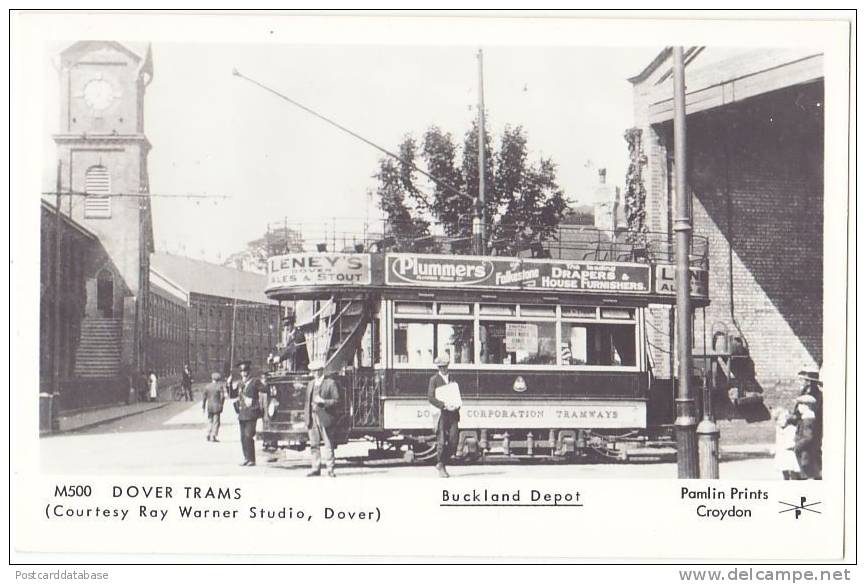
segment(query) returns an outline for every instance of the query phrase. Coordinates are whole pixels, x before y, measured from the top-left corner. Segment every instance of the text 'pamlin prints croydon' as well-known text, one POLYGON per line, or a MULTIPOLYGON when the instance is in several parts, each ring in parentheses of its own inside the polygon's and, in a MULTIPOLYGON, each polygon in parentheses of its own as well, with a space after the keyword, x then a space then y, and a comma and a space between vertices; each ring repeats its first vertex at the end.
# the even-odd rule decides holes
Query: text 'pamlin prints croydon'
POLYGON ((695 513, 700 519, 722 520, 751 518, 754 510, 748 505, 732 503, 728 504, 727 501, 740 502, 769 501, 769 495, 766 490, 760 489, 733 487, 727 489, 710 486, 702 489, 693 489, 686 487, 680 487, 680 500, 695 500, 720 502, 711 504, 701 503, 695 507, 695 513))

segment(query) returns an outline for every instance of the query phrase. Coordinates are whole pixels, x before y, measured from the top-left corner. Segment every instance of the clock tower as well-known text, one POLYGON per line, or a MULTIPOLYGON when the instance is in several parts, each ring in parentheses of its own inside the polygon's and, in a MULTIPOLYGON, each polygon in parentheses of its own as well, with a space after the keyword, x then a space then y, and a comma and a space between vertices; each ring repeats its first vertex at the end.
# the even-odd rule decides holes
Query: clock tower
POLYGON ((144 132, 144 96, 153 74, 150 46, 135 47, 110 41, 82 41, 71 45, 60 54, 60 132, 54 136, 61 168, 62 211, 96 235, 100 243, 98 252, 83 267, 86 279, 86 300, 75 364, 76 376, 111 377, 146 366, 143 338, 146 333, 149 262, 153 242, 147 161, 150 145, 144 132))

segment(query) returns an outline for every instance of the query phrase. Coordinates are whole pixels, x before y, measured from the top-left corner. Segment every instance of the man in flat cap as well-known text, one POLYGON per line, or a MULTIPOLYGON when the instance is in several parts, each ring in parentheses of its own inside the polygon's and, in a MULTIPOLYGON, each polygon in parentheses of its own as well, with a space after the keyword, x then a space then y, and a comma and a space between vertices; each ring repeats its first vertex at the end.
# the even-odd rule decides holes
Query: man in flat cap
POLYGON ((823 393, 821 387, 824 385, 820 379, 820 372, 818 368, 810 366, 805 366, 798 372, 798 376, 802 382, 800 394, 802 396, 808 395, 815 398, 815 402, 812 408, 815 414, 814 431, 817 442, 816 464, 819 472, 822 464, 823 419, 823 393))
POLYGON ((448 404, 437 398, 437 388, 453 383, 448 370, 450 360, 447 355, 436 357, 434 364, 438 370, 429 380, 427 397, 429 402, 440 411, 436 426, 437 444, 437 469, 440 477, 445 478, 449 477, 446 466, 456 449, 458 438, 458 424, 460 417, 460 407, 453 404, 448 404))
POLYGON ((807 394, 799 396, 795 401, 796 405, 796 414, 798 418, 794 449, 799 463, 801 477, 805 479, 821 479, 821 473, 818 454, 820 447, 819 437, 816 431, 816 415, 814 410, 817 402, 816 398, 807 394))
POLYGON ((309 362, 309 370, 314 376, 308 385, 305 404, 305 420, 310 442, 312 459, 312 469, 306 476, 320 476, 322 463, 321 443, 325 444, 325 463, 328 477, 335 477, 335 456, 333 438, 333 430, 338 417, 337 405, 339 401, 339 388, 333 379, 325 377, 325 362, 319 359, 315 359, 309 362))
POLYGON ((202 411, 208 415, 208 426, 207 441, 218 442, 218 434, 220 426, 220 419, 225 399, 225 393, 219 372, 214 372, 210 375, 212 381, 203 391, 202 411))
POLYGON ((250 361, 243 361, 238 364, 241 379, 237 386, 237 398, 235 406, 238 416, 242 449, 244 460, 240 466, 255 466, 256 460, 254 439, 258 420, 263 414, 259 397, 259 392, 267 392, 260 380, 252 374, 250 361))

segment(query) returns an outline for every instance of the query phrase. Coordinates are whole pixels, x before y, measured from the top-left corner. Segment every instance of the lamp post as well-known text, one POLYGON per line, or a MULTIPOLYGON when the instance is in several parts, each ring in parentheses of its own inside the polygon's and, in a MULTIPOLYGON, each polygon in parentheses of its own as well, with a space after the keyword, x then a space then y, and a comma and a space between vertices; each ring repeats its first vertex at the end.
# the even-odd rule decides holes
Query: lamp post
POLYGON ((484 148, 485 126, 483 80, 483 51, 478 49, 478 79, 479 89, 477 146, 478 150, 478 197, 474 204, 473 229, 474 248, 475 255, 484 255, 484 250, 486 237, 485 214, 485 153, 484 148))
POLYGON ((687 189, 687 169, 685 91, 683 47, 679 46, 673 48, 674 124, 674 149, 676 208, 672 226, 675 233, 677 330, 679 374, 676 402, 677 417, 674 423, 676 435, 678 468, 678 478, 698 478, 698 462, 695 403, 692 386, 693 365, 692 360, 692 307, 690 295, 690 281, 689 258, 692 228, 690 195, 687 189))

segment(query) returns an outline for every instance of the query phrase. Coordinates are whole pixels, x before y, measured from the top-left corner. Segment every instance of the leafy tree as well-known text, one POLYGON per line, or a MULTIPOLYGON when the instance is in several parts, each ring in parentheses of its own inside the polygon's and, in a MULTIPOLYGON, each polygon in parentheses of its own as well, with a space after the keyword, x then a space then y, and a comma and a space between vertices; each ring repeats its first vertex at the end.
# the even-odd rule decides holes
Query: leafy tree
MULTIPOLYGON (((452 135, 433 125, 423 135, 420 148, 412 136, 405 137, 398 149, 400 160, 385 158, 380 160, 377 195, 391 233, 401 242, 429 234, 432 223, 439 223, 447 236, 466 239, 471 235, 475 201, 478 196, 478 125, 474 122, 463 138, 462 148, 458 148, 452 135), (432 178, 419 176, 416 168, 424 168, 432 178)), ((489 133, 485 133, 485 206, 489 245, 505 252, 513 253, 549 239, 555 231, 567 207, 563 192, 556 182, 556 165, 549 159, 541 158, 536 162, 529 162, 527 139, 522 127, 505 126, 498 148, 494 153, 489 133)))
POLYGON ((231 255, 224 261, 223 265, 241 270, 265 273, 266 269, 267 258, 272 255, 300 252, 304 251, 304 242, 302 234, 296 230, 285 227, 279 227, 273 230, 268 230, 265 235, 247 243, 245 249, 231 255))

